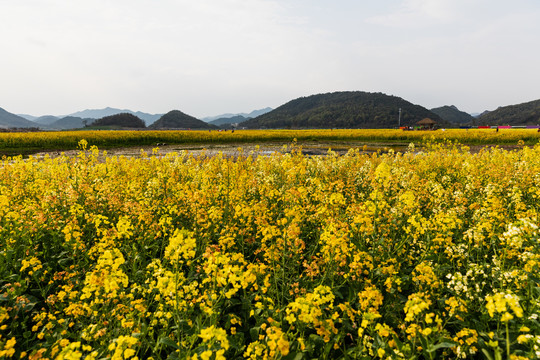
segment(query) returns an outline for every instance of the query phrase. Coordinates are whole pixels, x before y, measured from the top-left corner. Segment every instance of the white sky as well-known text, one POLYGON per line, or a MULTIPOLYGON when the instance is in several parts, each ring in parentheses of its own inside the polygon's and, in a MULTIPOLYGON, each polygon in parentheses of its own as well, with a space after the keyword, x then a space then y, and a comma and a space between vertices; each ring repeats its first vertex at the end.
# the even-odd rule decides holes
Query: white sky
POLYGON ((199 118, 224 113, 247 112, 269 106, 274 108, 297 97, 332 91, 355 90, 387 93, 429 108, 452 104, 466 112, 480 112, 502 106, 540 99, 540 0, 162 0, 0 0, 0 107, 14 113, 63 115, 85 109, 113 107, 158 114, 177 109, 199 118))

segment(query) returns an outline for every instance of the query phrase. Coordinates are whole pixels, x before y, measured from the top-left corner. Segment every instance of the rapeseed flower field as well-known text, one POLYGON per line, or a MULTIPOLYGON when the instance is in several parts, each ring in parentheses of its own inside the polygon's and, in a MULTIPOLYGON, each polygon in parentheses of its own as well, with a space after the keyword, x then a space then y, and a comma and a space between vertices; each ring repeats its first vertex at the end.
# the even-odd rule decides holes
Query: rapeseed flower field
POLYGON ((419 151, 368 155, 352 149, 346 155, 304 156, 299 150, 267 156, 239 151, 240 156, 193 156, 186 152, 159 155, 159 149, 139 157, 105 156, 94 146, 87 149, 85 140, 77 157, 3 158, 0 168, 0 358, 57 359, 433 359, 448 358, 527 359, 540 357, 539 217, 540 177, 540 145, 510 151, 494 148, 472 154, 464 146, 434 145, 419 151))
POLYGON ((218 144, 279 142, 292 143, 295 139, 299 142, 310 141, 358 141, 367 142, 400 143, 445 142, 450 141, 473 145, 502 144, 516 144, 520 141, 527 145, 534 145, 540 140, 540 133, 535 129, 503 129, 499 131, 492 129, 452 129, 432 131, 406 131, 395 129, 320 129, 307 130, 263 130, 211 131, 156 131, 108 130, 100 131, 90 130, 68 131, 54 131, 23 133, 0 133, 0 154, 11 154, 30 153, 45 149, 68 150, 76 149, 80 139, 84 139, 101 149, 108 148, 134 146, 155 146, 159 144, 203 144, 207 145, 218 144))

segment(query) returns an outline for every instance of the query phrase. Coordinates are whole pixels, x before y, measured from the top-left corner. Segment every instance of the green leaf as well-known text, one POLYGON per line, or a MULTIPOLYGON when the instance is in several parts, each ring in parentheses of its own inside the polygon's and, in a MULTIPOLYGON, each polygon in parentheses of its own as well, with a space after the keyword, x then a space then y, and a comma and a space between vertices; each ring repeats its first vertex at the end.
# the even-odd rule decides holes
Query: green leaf
POLYGON ((58 260, 58 264, 63 267, 66 267, 72 260, 72 258, 63 258, 58 260))
POLYGON ((177 349, 179 349, 179 347, 176 342, 167 337, 163 337, 159 339, 158 344, 163 345, 177 349))
POLYGON ((300 360, 304 358, 304 353, 300 352, 291 352, 286 356, 281 359, 286 360, 300 360))
POLYGON ((250 335, 253 341, 257 341, 259 336, 259 331, 260 327, 254 327, 250 329, 250 335))
POLYGON ((434 352, 439 349, 444 348, 450 348, 456 346, 456 343, 447 341, 448 342, 442 342, 436 345, 430 345, 427 351, 430 353, 434 352))
POLYGON ((174 352, 170 354, 169 354, 167 358, 167 360, 174 360, 179 359, 179 355, 175 352, 174 352))
POLYGON ((402 351, 401 350, 403 346, 403 344, 399 339, 399 338, 396 334, 392 334, 393 339, 395 342, 397 346, 398 350, 402 351))
POLYGON ((423 348, 424 349, 427 351, 428 349, 428 344, 425 337, 421 336, 419 337, 423 348))
POLYGON ((489 352, 485 349, 482 349, 482 351, 488 360, 493 360, 493 358, 489 352))

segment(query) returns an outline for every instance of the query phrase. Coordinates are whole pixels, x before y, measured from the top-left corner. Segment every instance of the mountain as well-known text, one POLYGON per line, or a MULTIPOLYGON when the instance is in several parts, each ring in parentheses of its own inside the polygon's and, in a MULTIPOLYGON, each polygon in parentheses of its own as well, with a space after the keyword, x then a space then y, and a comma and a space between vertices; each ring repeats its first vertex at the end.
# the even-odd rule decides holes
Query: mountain
POLYGON ((113 115, 107 116, 96 120, 90 125, 93 127, 102 127, 104 126, 109 127, 132 128, 145 128, 146 126, 144 121, 138 117, 133 114, 129 113, 121 113, 113 115))
POLYGON ((83 128, 87 125, 89 125, 93 123, 95 119, 87 118, 88 119, 83 119, 79 117, 70 116, 66 116, 54 122, 48 126, 48 128, 55 129, 74 129, 83 128))
POLYGON ((485 111, 481 113, 476 113, 478 114, 472 116, 475 116, 477 118, 484 115, 488 114, 488 113, 492 111, 486 110, 485 111))
POLYGON ((173 110, 163 115, 160 119, 159 119, 148 127, 151 129, 216 129, 217 127, 195 118, 182 112, 178 110, 173 110))
POLYGON ((251 112, 248 114, 239 114, 247 118, 252 118, 257 117, 264 114, 269 112, 273 110, 271 107, 266 107, 266 108, 258 110, 255 110, 251 112))
POLYGON ((481 113, 475 112, 477 113, 471 113, 471 116, 474 116, 472 117, 477 118, 490 112, 489 110, 485 110, 485 111, 481 113))
POLYGON ((33 121, 39 117, 35 116, 34 116, 26 114, 16 114, 19 116, 31 121, 33 121))
POLYGON ((393 128, 398 126, 399 109, 402 109, 400 126, 409 126, 427 117, 437 122, 439 126, 448 127, 450 123, 442 119, 436 114, 421 106, 413 104, 401 98, 380 93, 372 93, 357 91, 350 92, 338 92, 313 95, 293 100, 265 114, 246 121, 241 125, 250 128, 393 128))
POLYGON ((0 128, 35 128, 39 127, 39 124, 28 120, 20 116, 10 113, 4 109, 0 108, 0 128))
POLYGON ((268 112, 272 111, 273 109, 269 107, 265 107, 267 108, 256 110, 254 110, 249 113, 239 113, 235 114, 229 113, 219 115, 210 117, 206 117, 202 119, 203 121, 211 123, 212 122, 219 119, 224 118, 230 118, 238 116, 242 116, 245 118, 253 118, 259 116, 268 112))
POLYGON ((152 114, 146 113, 139 111, 137 111, 132 114, 140 118, 145 122, 147 126, 153 123, 159 119, 163 114, 152 114))
POLYGON ((136 116, 145 121, 146 125, 150 125, 160 118, 163 114, 150 114, 138 111, 134 112, 130 110, 123 110, 109 107, 102 109, 88 109, 74 113, 70 114, 69 116, 84 118, 100 119, 101 118, 122 113, 128 113, 136 116))
POLYGON ((512 125, 516 126, 533 125, 540 125, 540 100, 536 100, 515 105, 500 107, 496 110, 481 114, 477 120, 480 125, 512 125))
POLYGON ((465 112, 460 111, 456 106, 453 105, 449 106, 444 106, 436 108, 431 109, 432 112, 440 116, 442 119, 452 123, 462 125, 466 124, 470 125, 476 120, 473 116, 465 112))
POLYGON ((249 119, 241 115, 235 115, 237 116, 229 117, 225 117, 210 121, 209 124, 210 124, 218 126, 230 126, 231 124, 240 123, 244 122, 245 121, 249 119))
POLYGON ((56 116, 50 115, 47 115, 38 117, 35 120, 31 120, 41 125, 49 125, 60 119, 61 118, 56 116))

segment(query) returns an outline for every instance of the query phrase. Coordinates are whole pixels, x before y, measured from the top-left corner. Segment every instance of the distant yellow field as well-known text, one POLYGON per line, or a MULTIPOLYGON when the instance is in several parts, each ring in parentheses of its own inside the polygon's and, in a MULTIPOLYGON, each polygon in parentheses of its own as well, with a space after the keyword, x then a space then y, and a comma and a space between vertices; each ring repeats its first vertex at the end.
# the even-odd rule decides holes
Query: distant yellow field
POLYGON ((213 131, 73 131, 51 132, 21 133, 0 133, 0 150, 33 149, 76 149, 78 142, 82 139, 86 139, 90 145, 95 145, 101 148, 125 146, 134 146, 155 145, 159 143, 178 144, 198 143, 204 144, 243 143, 258 143, 274 141, 290 142, 294 139, 300 141, 321 141, 328 140, 343 141, 419 143, 429 141, 449 141, 475 145, 490 144, 516 144, 520 141, 531 146, 539 141, 540 135, 535 129, 504 129, 497 131, 493 129, 456 129, 429 131, 409 131, 385 129, 337 130, 261 130, 213 131))

